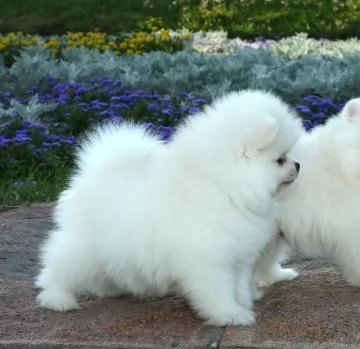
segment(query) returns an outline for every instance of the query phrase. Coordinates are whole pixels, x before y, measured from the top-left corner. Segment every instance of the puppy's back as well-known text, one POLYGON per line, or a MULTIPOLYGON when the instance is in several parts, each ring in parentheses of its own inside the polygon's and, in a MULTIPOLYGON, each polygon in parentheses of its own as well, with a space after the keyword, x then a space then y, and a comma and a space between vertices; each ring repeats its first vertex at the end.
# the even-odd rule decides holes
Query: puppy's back
POLYGON ((108 172, 111 168, 115 169, 130 170, 147 163, 150 159, 154 157, 163 146, 160 139, 147 133, 143 127, 128 123, 124 123, 120 125, 110 124, 98 128, 93 132, 89 133, 80 146, 77 156, 77 160, 78 172, 85 174, 101 172, 108 172))

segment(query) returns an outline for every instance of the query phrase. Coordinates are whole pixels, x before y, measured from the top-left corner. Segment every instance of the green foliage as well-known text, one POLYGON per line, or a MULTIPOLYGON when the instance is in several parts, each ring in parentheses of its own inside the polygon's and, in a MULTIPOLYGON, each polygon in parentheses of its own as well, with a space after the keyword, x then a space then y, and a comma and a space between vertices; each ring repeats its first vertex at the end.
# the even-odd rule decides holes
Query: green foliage
POLYGON ((29 202, 51 202, 55 200, 61 191, 65 189, 69 176, 69 169, 66 169, 62 166, 55 168, 46 175, 38 176, 37 170, 34 167, 27 177, 24 177, 24 180, 14 182, 13 179, 3 180, 0 185, 0 210, 8 209, 20 204, 23 204, 29 202))
POLYGON ((184 26, 193 31, 222 29, 228 32, 230 36, 239 36, 243 38, 285 36, 292 35, 298 32, 305 32, 314 37, 343 37, 356 36, 360 28, 360 2, 356 0, 323 0, 319 1, 309 0, 212 0, 205 1, 199 0, 179 0, 184 8, 180 22, 184 26))
POLYGON ((104 1, 92 0, 68 0, 56 1, 34 0, 30 1, 18 0, 2 0, 0 4, 0 32, 20 31, 45 35, 65 33, 69 31, 91 31, 97 28, 108 33, 129 32, 137 30, 139 25, 144 29, 144 24, 149 17, 161 18, 165 28, 175 29, 183 26, 194 31, 205 30, 217 30, 221 29, 229 32, 230 36, 239 36, 243 38, 286 36, 293 35, 297 32, 307 32, 314 37, 343 38, 357 36, 360 30, 360 2, 356 0, 204 0, 108 0, 104 1))
POLYGON ((23 1, 25 0, 0 0, 0 32, 5 32, 20 31, 28 33, 36 33, 44 35, 63 34, 69 31, 91 31, 98 28, 109 33, 117 33, 123 31, 127 32, 132 31, 136 28, 139 21, 144 21, 149 17, 163 17, 165 24, 169 27, 174 26, 177 21, 178 15, 174 8, 168 0, 108 0, 104 1, 92 0, 63 0, 59 1, 39 0, 23 1))

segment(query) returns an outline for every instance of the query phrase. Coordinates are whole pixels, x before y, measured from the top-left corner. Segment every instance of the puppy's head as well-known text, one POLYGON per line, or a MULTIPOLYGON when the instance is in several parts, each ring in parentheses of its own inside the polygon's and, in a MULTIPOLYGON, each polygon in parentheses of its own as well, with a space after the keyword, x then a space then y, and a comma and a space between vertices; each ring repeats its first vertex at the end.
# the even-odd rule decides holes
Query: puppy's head
POLYGON ((291 183, 296 179, 300 169, 300 164, 292 160, 288 154, 298 137, 296 132, 286 127, 282 121, 277 118, 278 115, 273 116, 270 112, 257 120, 252 120, 252 126, 244 140, 242 147, 243 152, 242 156, 246 163, 258 173, 265 174, 268 179, 269 184, 271 183, 277 189, 291 183))
POLYGON ((237 107, 234 107, 233 126, 233 130, 229 132, 232 138, 233 144, 232 148, 236 155, 236 160, 242 168, 241 171, 248 173, 250 177, 257 181, 258 185, 263 184, 268 190, 274 194, 282 187, 289 184, 295 180, 300 170, 300 164, 292 160, 288 154, 291 149, 301 135, 305 132, 297 115, 283 102, 279 98, 272 94, 261 91, 250 91, 239 93, 236 97, 237 107))
POLYGON ((238 205, 251 207, 255 210, 263 210, 256 205, 269 204, 269 197, 275 195, 281 185, 293 181, 296 177, 299 170, 299 165, 289 159, 288 153, 303 131, 300 120, 290 108, 276 96, 270 93, 258 90, 246 90, 228 94, 206 107, 204 111, 189 120, 173 139, 172 146, 178 150, 178 154, 191 166, 193 172, 197 171, 212 178, 231 198, 238 205))

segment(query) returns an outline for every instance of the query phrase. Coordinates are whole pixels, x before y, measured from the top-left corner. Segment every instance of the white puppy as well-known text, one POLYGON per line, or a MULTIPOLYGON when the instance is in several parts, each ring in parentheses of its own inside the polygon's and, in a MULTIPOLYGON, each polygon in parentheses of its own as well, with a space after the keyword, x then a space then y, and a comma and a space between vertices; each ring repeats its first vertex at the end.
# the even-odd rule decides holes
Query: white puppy
POLYGON ((42 289, 37 299, 42 306, 60 311, 79 308, 75 295, 89 292, 101 297, 129 294, 138 296, 163 295, 173 292, 185 296, 199 315, 213 325, 245 325, 254 323, 253 301, 260 296, 253 281, 253 269, 260 253, 276 232, 276 209, 273 198, 280 184, 296 179, 298 167, 285 156, 299 137, 299 120, 280 99, 268 93, 257 91, 243 91, 225 96, 192 117, 182 126, 169 144, 164 144, 154 136, 146 134, 142 128, 129 125, 102 127, 89 136, 78 156, 78 171, 73 175, 69 188, 61 194, 55 212, 56 226, 43 246, 41 256, 42 269, 35 284, 42 289))
POLYGON ((360 137, 360 99, 351 99, 338 115, 329 119, 326 124, 318 127, 308 134, 302 137, 291 152, 294 158, 301 163, 300 175, 293 185, 280 192, 278 196, 281 211, 280 220, 280 228, 289 243, 303 254, 312 257, 324 257, 332 260, 339 265, 346 279, 352 284, 360 286, 360 137))

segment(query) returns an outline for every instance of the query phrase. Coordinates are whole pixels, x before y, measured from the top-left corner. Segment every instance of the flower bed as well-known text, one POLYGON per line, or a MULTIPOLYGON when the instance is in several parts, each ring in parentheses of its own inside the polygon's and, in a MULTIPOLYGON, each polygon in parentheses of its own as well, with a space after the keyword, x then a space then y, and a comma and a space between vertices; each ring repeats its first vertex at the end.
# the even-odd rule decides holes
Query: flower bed
POLYGON ((116 54, 130 55, 153 51, 174 52, 182 50, 187 41, 191 39, 191 34, 187 31, 176 32, 164 29, 160 29, 149 32, 143 31, 119 35, 110 35, 104 32, 77 32, 59 36, 42 37, 38 35, 25 34, 20 32, 4 35, 0 35, 0 54, 4 55, 7 65, 11 65, 19 54, 20 50, 27 47, 45 48, 49 49, 53 57, 61 57, 63 50, 67 48, 84 48, 97 50, 101 52, 111 51, 116 54))
POLYGON ((292 58, 298 58, 310 55, 319 55, 341 57, 347 54, 360 51, 360 40, 356 38, 345 40, 317 40, 308 37, 307 33, 301 33, 278 40, 257 39, 250 41, 237 38, 229 39, 227 33, 221 31, 192 33, 186 30, 177 31, 154 27, 150 32, 145 30, 132 33, 117 35, 110 35, 104 32, 76 32, 58 36, 43 37, 36 35, 24 34, 20 32, 0 36, 0 53, 16 56, 20 49, 32 46, 40 48, 49 48, 55 57, 59 57, 64 49, 69 47, 95 49, 101 52, 111 51, 117 54, 131 55, 154 51, 176 52, 186 48, 208 54, 230 54, 239 49, 248 48, 268 50, 276 56, 292 58))
MULTIPOLYGON (((355 44, 342 47, 342 43, 316 42, 301 36, 281 40, 277 42, 260 40, 252 42, 222 40, 230 45, 225 51, 226 55, 204 54, 195 50, 208 51, 195 46, 202 40, 208 43, 217 42, 219 35, 215 33, 193 35, 191 43, 194 50, 187 49, 174 53, 152 52, 141 55, 120 55, 112 45, 111 40, 120 48, 120 40, 104 34, 82 34, 70 33, 61 38, 55 37, 48 39, 20 34, 7 41, 5 48, 0 45, 0 119, 0 167, 6 170, 0 172, 0 207, 26 200, 53 200, 64 185, 68 170, 73 166, 74 148, 84 131, 103 121, 121 122, 125 120, 133 120, 158 133, 165 141, 169 141, 179 122, 186 116, 199 110, 213 98, 226 92, 246 88, 259 88, 275 91, 296 109, 303 118, 305 127, 311 129, 339 111, 345 101, 360 94, 357 77, 360 73, 360 53, 345 53, 356 49, 357 41, 348 41, 355 44), (296 43, 309 43, 306 54, 282 54, 286 47, 296 43), (338 44, 344 54, 326 54, 327 49, 334 53, 338 44), (92 44, 90 39, 100 42, 92 44)), ((134 34, 122 37, 123 43, 138 36, 134 34)), ((297 49, 304 50, 307 44, 299 44, 297 49)))
POLYGON ((125 87, 137 90, 143 90, 176 96, 183 91, 208 98, 212 98, 229 91, 247 88, 258 88, 275 91, 290 104, 295 104, 305 96, 313 94, 338 101, 343 101, 360 94, 360 86, 357 78, 360 74, 360 53, 349 54, 342 58, 327 56, 308 56, 296 59, 291 59, 273 56, 268 50, 245 48, 228 55, 206 55, 196 52, 182 51, 171 54, 160 52, 153 52, 142 55, 128 56, 118 56, 110 51, 104 53, 83 48, 70 48, 63 51, 62 59, 54 59, 48 50, 34 47, 24 49, 11 67, 6 67, 0 62, 0 93, 13 92, 17 95, 23 94, 25 90, 38 83, 49 74, 61 82, 87 83, 93 80, 106 76, 123 81, 125 87))
POLYGON ((199 52, 210 53, 217 53, 228 54, 243 48, 266 49, 276 56, 294 59, 304 57, 310 55, 316 55, 340 57, 340 58, 349 53, 360 52, 360 40, 356 38, 345 40, 330 40, 324 39, 318 40, 311 38, 305 33, 300 33, 293 36, 282 38, 278 40, 274 40, 258 39, 250 41, 242 40, 238 38, 229 39, 226 32, 207 32, 205 33, 194 33, 191 47, 199 52))
MULTIPOLYGON (((106 121, 121 122, 125 120, 133 120, 158 133, 164 140, 168 141, 179 122, 186 116, 199 110, 210 101, 200 97, 192 96, 184 92, 177 97, 171 97, 143 91, 134 91, 123 87, 121 81, 104 78, 88 84, 70 83, 59 83, 51 77, 47 77, 38 85, 34 86, 26 92, 26 96, 18 99, 9 93, 3 94, 0 99, 3 106, 3 115, 1 119, 0 138, 0 168, 7 168, 0 176, 1 180, 22 180, 28 176, 31 169, 36 168, 38 173, 43 174, 53 171, 58 167, 67 167, 72 165, 73 157, 73 148, 79 136, 85 131, 97 124, 106 121)), ((335 103, 330 99, 324 99, 314 96, 308 96, 295 107, 304 119, 304 125, 309 129, 322 122, 330 115, 336 112, 341 108, 342 104, 335 103)))
POLYGON ((183 117, 196 112, 208 101, 203 98, 196 98, 186 93, 182 93, 177 97, 169 97, 143 91, 135 91, 124 88, 120 81, 103 78, 86 85, 77 83, 60 83, 51 77, 47 77, 38 85, 34 86, 27 91, 24 97, 18 98, 11 93, 6 93, 0 96, 0 101, 2 105, 2 116, 0 120, 0 167, 8 169, 0 174, 0 179, 22 179, 27 177, 31 169, 35 167, 38 173, 46 173, 55 169, 59 166, 71 166, 73 158, 73 147, 78 136, 96 124, 107 121, 118 122, 125 120, 134 120, 155 131, 165 140, 169 140, 174 128, 183 117))

